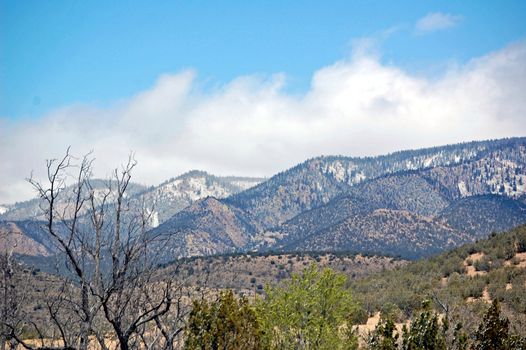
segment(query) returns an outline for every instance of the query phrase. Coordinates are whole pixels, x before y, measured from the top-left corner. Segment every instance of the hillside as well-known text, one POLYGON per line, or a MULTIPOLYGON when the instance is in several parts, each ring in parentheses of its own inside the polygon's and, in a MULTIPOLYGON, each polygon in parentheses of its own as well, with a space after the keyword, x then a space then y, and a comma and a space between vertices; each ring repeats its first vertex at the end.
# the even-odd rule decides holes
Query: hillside
POLYGON ((155 237, 160 237, 163 242, 157 253, 166 256, 167 260, 190 256, 213 255, 241 250, 248 245, 259 228, 256 221, 247 219, 247 215, 238 208, 225 204, 214 197, 208 197, 192 204, 176 214, 170 219, 151 231, 150 234, 155 237))
MULTIPOLYGON (((189 308, 191 299, 214 296, 219 290, 231 289, 238 295, 244 295, 253 298, 264 293, 264 286, 289 279, 293 273, 300 273, 305 269, 313 264, 323 267, 327 267, 348 274, 351 279, 362 278, 378 272, 406 265, 407 261, 390 257, 356 255, 344 253, 334 254, 310 252, 298 254, 238 254, 178 259, 160 267, 155 273, 164 276, 170 276, 176 285, 184 289, 183 298, 173 307, 183 313, 189 308)), ((15 264, 15 275, 19 281, 23 293, 27 298, 27 302, 22 306, 27 319, 36 322, 50 323, 46 302, 60 285, 61 279, 52 268, 48 270, 32 268, 24 264, 15 264)), ((36 258, 31 263, 43 262, 41 258, 36 258)), ((28 332, 28 336, 36 337, 36 334, 28 332)), ((76 284, 71 287, 76 289, 76 284)), ((181 289, 176 291, 181 294, 181 289)))
POLYGON ((348 251, 399 255, 405 258, 416 258, 432 255, 452 248, 470 241, 471 236, 455 230, 440 221, 402 210, 378 209, 364 215, 351 216, 339 223, 323 230, 315 232, 309 236, 301 238, 283 247, 289 251, 307 251, 316 249, 322 251, 348 251))
POLYGON ((314 263, 320 267, 327 267, 348 274, 351 279, 363 278, 372 274, 405 266, 408 262, 402 259, 380 256, 353 254, 345 252, 338 253, 314 252, 306 252, 304 253, 286 253, 282 254, 268 253, 260 253, 238 254, 188 258, 182 259, 169 263, 165 268, 166 273, 170 273, 175 269, 177 274, 180 278, 185 277, 189 278, 188 283, 198 285, 206 280, 205 287, 213 289, 232 289, 238 294, 262 294, 264 285, 278 283, 289 278, 294 273, 300 273, 314 263))
MULTIPOLYGON (((390 271, 385 271, 365 278, 352 281, 351 285, 356 297, 369 314, 382 310, 394 313, 401 320, 408 317, 419 308, 422 300, 430 299, 447 305, 452 318, 463 323, 468 329, 474 326, 474 320, 479 318, 491 300, 497 298, 503 305, 503 310, 518 332, 523 334, 526 329, 526 255, 526 224, 510 231, 493 235, 488 239, 465 245, 431 258, 411 263, 406 266, 390 271)), ((436 307, 439 312, 444 313, 437 302, 436 307)))
POLYGON ((3 251, 10 250, 16 254, 21 254, 31 256, 47 256, 51 255, 55 252, 55 248, 48 236, 42 222, 29 220, 24 221, 10 222, 4 222, 0 221, 0 250, 3 251))
POLYGON ((476 238, 483 238, 492 232, 501 232, 526 222, 526 205, 519 201, 513 200, 505 196, 491 195, 482 195, 463 198, 455 202, 440 213, 439 218, 445 221, 451 227, 459 231, 465 232, 476 238))

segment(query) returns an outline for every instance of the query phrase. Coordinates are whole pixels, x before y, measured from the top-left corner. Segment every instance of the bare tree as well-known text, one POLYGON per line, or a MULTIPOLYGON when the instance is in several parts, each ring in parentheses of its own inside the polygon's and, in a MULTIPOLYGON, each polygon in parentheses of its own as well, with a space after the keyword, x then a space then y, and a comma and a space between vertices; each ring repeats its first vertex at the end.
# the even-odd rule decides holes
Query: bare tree
MULTIPOLYGON (((172 276, 157 272, 157 261, 152 249, 161 247, 160 238, 152 236, 148 231, 153 210, 130 200, 127 192, 136 162, 132 155, 124 166, 114 171, 105 189, 94 189, 91 183, 93 160, 89 154, 78 160, 70 154, 69 148, 63 158, 46 161, 47 177, 45 183, 32 178, 28 179, 45 203, 44 211, 46 218, 45 230, 57 246, 68 272, 62 287, 57 289, 47 303, 48 312, 64 348, 75 348, 87 350, 93 335, 102 349, 108 349, 107 340, 116 339, 121 350, 156 344, 156 348, 173 348, 174 339, 182 330, 182 314, 180 310, 182 284, 174 283, 172 276), (65 191, 67 182, 74 179, 73 191, 65 191), (167 320, 179 319, 176 327, 167 325, 167 320), (67 198, 63 198, 66 193, 74 193, 67 198)), ((20 340, 21 345, 29 349, 34 348, 20 340)))
POLYGON ((6 230, 0 233, 0 240, 3 241, 1 245, 6 247, 0 256, 0 330, 0 349, 3 350, 10 346, 13 340, 12 333, 12 328, 19 322, 18 317, 20 310, 21 302, 19 292, 16 288, 15 279, 15 268, 13 260, 13 254, 17 244, 15 236, 17 233, 6 230))

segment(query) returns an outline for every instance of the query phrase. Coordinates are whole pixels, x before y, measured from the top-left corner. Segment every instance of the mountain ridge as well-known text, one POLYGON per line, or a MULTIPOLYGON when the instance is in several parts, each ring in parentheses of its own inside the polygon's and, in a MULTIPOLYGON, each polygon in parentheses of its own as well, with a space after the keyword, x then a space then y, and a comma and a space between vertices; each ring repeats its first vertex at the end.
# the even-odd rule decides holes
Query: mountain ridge
MULTIPOLYGON (((441 211, 464 197, 489 194, 502 195, 516 201, 526 192, 524 184, 526 177, 526 137, 491 141, 472 142, 411 151, 400 151, 386 156, 361 158, 351 157, 325 156, 309 159, 247 190, 221 200, 224 204, 236 208, 261 224, 262 229, 252 237, 255 244, 235 249, 268 249, 279 248, 279 244, 287 233, 283 231, 292 220, 306 213, 315 213, 316 209, 354 193, 355 202, 361 200, 361 215, 368 215, 375 209, 407 210, 420 217, 414 222, 424 222, 421 217, 438 216, 441 211)), ((452 235, 458 238, 453 240, 457 245, 466 242, 465 232, 458 232, 448 226, 446 231, 455 231, 452 235)), ((436 218, 434 225, 437 237, 446 232, 441 228, 440 218, 436 218)), ((344 214, 333 211, 332 215, 339 222, 346 219, 344 214)), ((427 251, 438 252, 450 246, 444 245, 427 251)), ((312 222, 322 223, 324 218, 319 215, 312 222)), ((305 238, 305 233, 296 233, 298 240, 305 238)), ((472 239, 483 234, 470 233, 472 239)), ((322 228, 312 227, 313 231, 320 232, 322 228)), ((420 256, 421 252, 412 252, 412 256, 420 256)), ((517 224, 517 219, 509 221, 517 224)), ((178 225, 172 222, 172 228, 178 225)))
POLYGON ((248 181, 247 189, 229 194, 219 181, 243 181, 248 178, 232 177, 222 180, 200 171, 191 171, 130 197, 131 201, 141 199, 162 204, 164 209, 157 208, 151 226, 156 234, 173 238, 172 243, 166 245, 168 259, 188 255, 206 255, 279 248, 318 250, 316 244, 327 250, 339 248, 325 244, 331 241, 351 251, 374 248, 377 253, 397 254, 403 247, 394 240, 384 240, 392 245, 382 245, 382 237, 390 236, 397 230, 410 239, 409 243, 418 248, 404 250, 405 258, 411 258, 429 255, 484 236, 494 229, 507 229, 524 222, 522 208, 526 202, 526 137, 499 140, 479 141, 414 150, 400 151, 377 157, 322 156, 309 159, 262 182, 257 183, 248 181), (492 215, 493 210, 509 216, 508 220, 481 220, 479 225, 458 222, 447 208, 457 206, 467 212, 475 212, 478 204, 483 209, 470 220, 476 221, 476 215, 492 215), (369 240, 370 247, 360 246, 358 238, 376 237, 374 242, 369 240), (503 203, 483 196, 499 196, 511 202, 503 203), (418 232, 424 232, 423 241, 419 241, 418 232), (179 189, 188 190, 181 195, 175 193, 179 189), (347 242, 356 242, 351 247, 347 242), (389 228, 389 221, 395 226, 389 228), (464 199, 474 197, 472 201, 464 199))

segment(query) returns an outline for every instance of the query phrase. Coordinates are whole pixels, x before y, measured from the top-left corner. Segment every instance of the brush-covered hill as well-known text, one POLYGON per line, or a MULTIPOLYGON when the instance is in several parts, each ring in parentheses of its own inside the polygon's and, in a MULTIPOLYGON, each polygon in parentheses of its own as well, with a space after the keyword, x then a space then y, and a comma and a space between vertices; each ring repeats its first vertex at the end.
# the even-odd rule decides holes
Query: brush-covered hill
POLYGON ((401 321, 419 309, 422 300, 434 300, 438 311, 444 313, 440 303, 447 307, 451 317, 457 321, 461 321, 469 329, 477 324, 474 320, 479 319, 493 299, 498 299, 502 304, 505 316, 509 317, 517 331, 524 335, 526 328, 526 224, 506 232, 493 234, 490 238, 471 243, 430 258, 411 263, 400 268, 375 274, 362 279, 351 281, 351 287, 356 297, 369 314, 382 310, 396 314, 401 321))

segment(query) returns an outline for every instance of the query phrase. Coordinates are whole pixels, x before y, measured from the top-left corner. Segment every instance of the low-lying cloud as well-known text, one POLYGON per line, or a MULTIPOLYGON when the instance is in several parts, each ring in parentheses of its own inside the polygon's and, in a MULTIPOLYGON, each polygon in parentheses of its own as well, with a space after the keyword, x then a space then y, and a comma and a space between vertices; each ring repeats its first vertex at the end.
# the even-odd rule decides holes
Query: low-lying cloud
POLYGON ((417 76, 395 66, 383 64, 376 56, 360 53, 315 71, 308 92, 300 95, 285 92, 286 76, 279 74, 267 77, 249 76, 241 77, 212 91, 199 89, 194 72, 188 71, 161 76, 152 88, 124 101, 117 102, 109 108, 82 105, 63 107, 36 120, 16 121, 0 120, 0 204, 26 199, 33 195, 31 188, 24 180, 34 169, 36 177, 43 175, 44 159, 61 156, 69 144, 78 155, 93 149, 96 160, 95 176, 105 176, 134 150, 139 164, 135 173, 135 180, 147 184, 155 184, 191 169, 203 169, 217 174, 272 175, 308 158, 322 154, 373 155, 398 150, 473 140, 526 135, 526 42, 520 42, 448 70, 439 79, 417 76))

